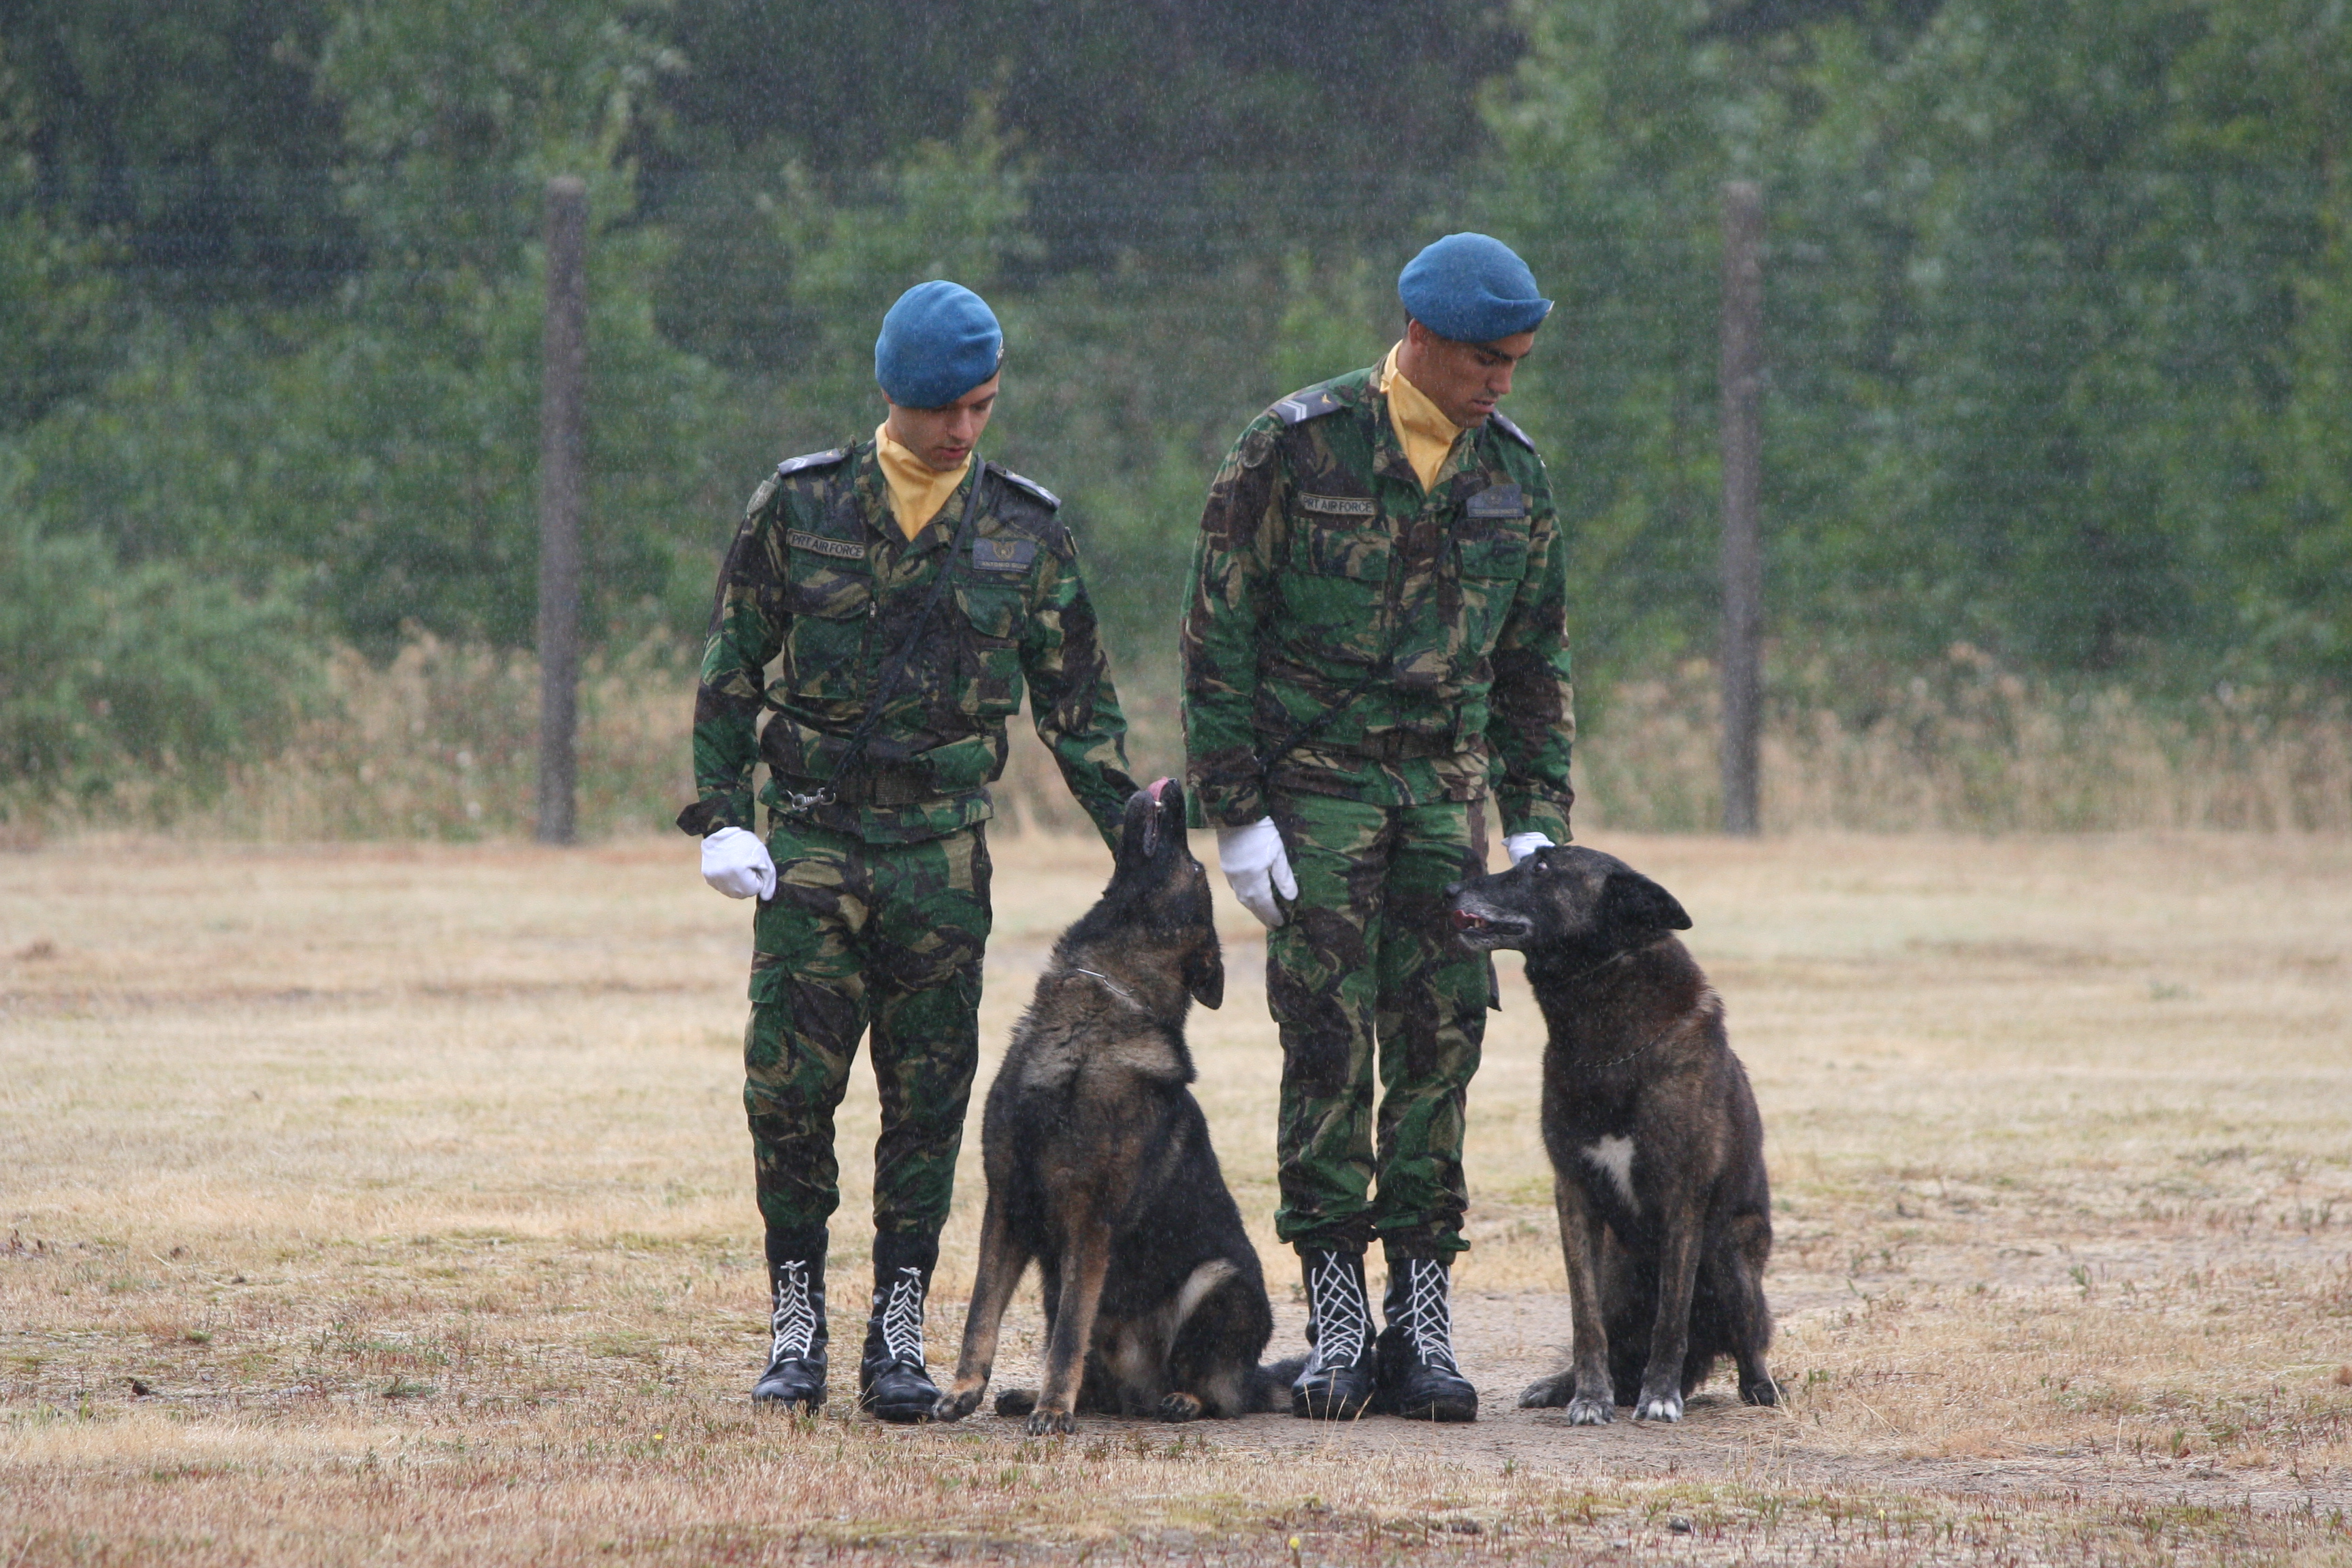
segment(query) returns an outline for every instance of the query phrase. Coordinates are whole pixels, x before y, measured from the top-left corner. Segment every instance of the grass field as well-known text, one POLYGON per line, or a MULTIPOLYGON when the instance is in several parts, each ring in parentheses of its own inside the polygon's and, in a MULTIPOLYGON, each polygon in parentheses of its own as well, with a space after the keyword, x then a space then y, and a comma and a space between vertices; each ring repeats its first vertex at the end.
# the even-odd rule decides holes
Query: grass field
MULTIPOLYGON (((1533 1112, 1540 1029, 1512 959, 1471 1108, 1472 1250, 1457 1276, 1463 1358, 1486 1402, 1476 1426, 1433 1429, 1380 1418, 1332 1431, 1275 1416, 1183 1428, 1094 1419, 1057 1444, 992 1418, 903 1431, 845 1416, 846 1364, 828 1415, 797 1422, 749 1410, 765 1306, 738 1091, 747 912, 699 886, 689 844, 673 836, 561 853, 518 846, 266 848, 94 839, 0 858, 0 1564, 865 1561, 1587 1562, 2352 1563, 2352 837, 1604 838, 1681 896, 1763 1105, 1776 1199, 1779 1412, 1742 1408, 1718 1382, 1679 1428, 1576 1429, 1512 1404, 1569 1331, 1533 1112)), ((1276 1289, 1279 1354, 1297 1346, 1296 1270, 1271 1237, 1274 1054, 1249 920, 1227 906, 1228 1001, 1194 1022, 1204 1105, 1276 1289)), ((1002 836, 984 1042, 1001 1045, 1050 938, 1092 899, 1108 862, 1091 841, 1002 836)), ((842 1121, 849 1189, 835 1227, 835 1303, 859 1297, 874 1098, 862 1072, 842 1121)), ((972 1162, 948 1234, 930 1346, 941 1371, 960 1329, 980 1197, 972 1162)), ((1029 1289, 1000 1376, 1034 1371, 1037 1313, 1029 1289)))

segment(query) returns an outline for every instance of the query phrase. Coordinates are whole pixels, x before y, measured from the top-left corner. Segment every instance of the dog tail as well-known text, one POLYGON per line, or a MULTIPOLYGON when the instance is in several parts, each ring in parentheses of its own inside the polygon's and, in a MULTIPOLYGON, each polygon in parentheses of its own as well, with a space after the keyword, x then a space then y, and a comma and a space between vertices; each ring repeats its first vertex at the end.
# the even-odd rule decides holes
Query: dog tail
POLYGON ((1257 1367, 1252 1376, 1248 1411, 1256 1414, 1283 1412, 1290 1409, 1289 1390, 1306 1366, 1307 1357, 1297 1356, 1257 1367))

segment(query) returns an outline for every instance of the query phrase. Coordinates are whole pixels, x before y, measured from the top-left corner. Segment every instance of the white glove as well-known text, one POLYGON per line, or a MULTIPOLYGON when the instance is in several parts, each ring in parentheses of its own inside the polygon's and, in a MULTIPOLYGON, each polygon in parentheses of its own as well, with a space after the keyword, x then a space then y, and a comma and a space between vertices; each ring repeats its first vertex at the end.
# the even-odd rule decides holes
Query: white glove
POLYGON ((701 851, 702 876, 708 884, 730 898, 741 899, 756 895, 763 900, 772 897, 776 883, 776 868, 763 843, 756 835, 741 827, 728 826, 704 837, 701 851))
POLYGON ((1280 831, 1270 816, 1245 826, 1218 828, 1220 865, 1237 900, 1268 928, 1282 926, 1285 919, 1276 902, 1276 893, 1294 900, 1297 894, 1297 883, 1286 857, 1280 831))
POLYGON ((1503 843, 1511 864, 1515 866, 1538 850, 1556 847, 1553 841, 1544 833, 1530 831, 1505 837, 1503 843))

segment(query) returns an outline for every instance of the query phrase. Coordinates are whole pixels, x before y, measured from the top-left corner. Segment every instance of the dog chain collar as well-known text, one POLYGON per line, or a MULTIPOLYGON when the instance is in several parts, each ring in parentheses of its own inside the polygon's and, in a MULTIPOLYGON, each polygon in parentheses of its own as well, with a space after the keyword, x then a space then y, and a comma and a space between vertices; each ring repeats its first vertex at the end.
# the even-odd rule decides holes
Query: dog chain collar
POLYGON ((1073 973, 1095 979, 1114 994, 1140 1013, 1146 1010, 1138 999, 1128 990, 1100 973, 1077 967, 1073 973))
POLYGON ((1666 938, 1661 937, 1636 948, 1624 949, 1558 984, 1573 984, 1590 977, 1602 970, 1661 944, 1666 938))
POLYGON ((1631 1050, 1584 1070, 1600 1070, 1613 1067, 1633 1059, 1667 1037, 1683 1020, 1679 1018, 1631 1050))

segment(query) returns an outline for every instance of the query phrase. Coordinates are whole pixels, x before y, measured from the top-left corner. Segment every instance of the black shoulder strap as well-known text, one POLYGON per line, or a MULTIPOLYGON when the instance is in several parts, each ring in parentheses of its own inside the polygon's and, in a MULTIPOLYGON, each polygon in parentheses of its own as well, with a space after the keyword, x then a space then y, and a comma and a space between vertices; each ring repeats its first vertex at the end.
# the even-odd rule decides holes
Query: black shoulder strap
POLYGON ((777 466, 776 474, 779 479, 787 478, 793 474, 841 463, 848 453, 848 447, 840 447, 786 459, 777 466))
POLYGON ((1339 397, 1326 386, 1317 386, 1295 393, 1275 403, 1269 410, 1286 426, 1295 426, 1306 420, 1339 411, 1344 405, 1339 397))
POLYGON ((1006 468, 992 465, 993 470, 1001 479, 1029 495, 1050 509, 1058 509, 1062 503, 1059 497, 1036 481, 1006 468))

